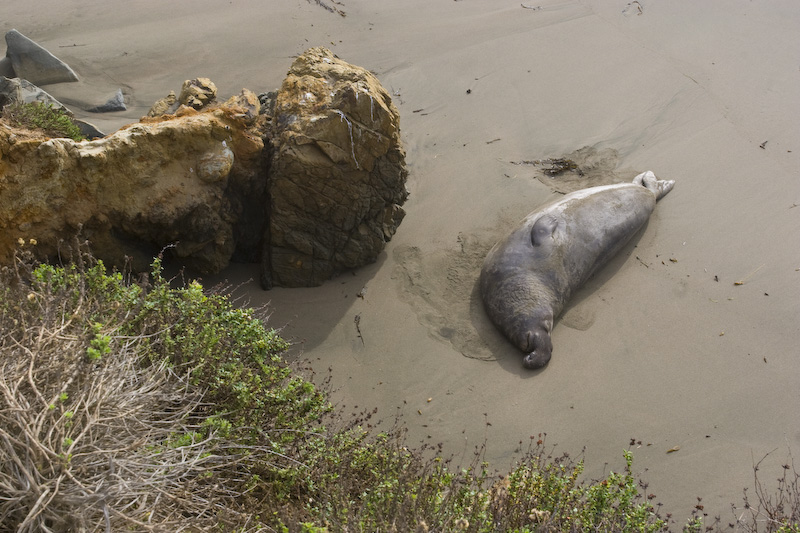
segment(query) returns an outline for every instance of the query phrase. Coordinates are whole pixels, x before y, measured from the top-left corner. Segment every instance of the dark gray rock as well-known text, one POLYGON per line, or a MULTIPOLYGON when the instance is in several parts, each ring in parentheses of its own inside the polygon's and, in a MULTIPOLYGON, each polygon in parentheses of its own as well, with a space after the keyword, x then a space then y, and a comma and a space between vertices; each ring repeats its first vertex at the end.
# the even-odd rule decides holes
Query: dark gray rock
POLYGON ((90 140, 105 137, 105 134, 98 129, 95 125, 83 120, 79 119, 73 118, 73 122, 80 128, 81 134, 85 137, 90 140))
POLYGON ((66 107, 48 93, 27 80, 18 78, 7 78, 0 75, 0 109, 6 105, 17 103, 28 103, 39 102, 45 105, 50 105, 56 109, 63 109, 68 111, 66 107))
POLYGON ((25 79, 36 85, 43 85, 55 83, 78 81, 78 77, 71 68, 48 51, 13 28, 5 36, 7 47, 6 57, 10 60, 11 66, 16 77, 25 79))
POLYGON ((124 99, 122 89, 118 89, 116 93, 103 104, 86 110, 89 112, 96 113, 101 113, 121 111, 125 111, 127 108, 124 99))
POLYGON ((11 60, 7 57, 3 57, 0 61, 0 76, 10 78, 14 78, 15 76, 11 62, 11 60))

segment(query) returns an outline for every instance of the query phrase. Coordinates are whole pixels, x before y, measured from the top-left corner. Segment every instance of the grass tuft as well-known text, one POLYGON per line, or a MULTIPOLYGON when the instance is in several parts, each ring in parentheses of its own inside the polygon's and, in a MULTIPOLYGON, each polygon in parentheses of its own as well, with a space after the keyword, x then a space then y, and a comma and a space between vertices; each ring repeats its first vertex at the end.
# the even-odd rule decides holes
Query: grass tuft
POLYGON ((52 104, 44 104, 40 102, 25 103, 15 102, 4 107, 2 113, 3 118, 12 124, 34 130, 39 130, 49 137, 62 138, 68 138, 79 142, 84 139, 80 129, 73 121, 67 112, 59 108, 54 108, 52 104))

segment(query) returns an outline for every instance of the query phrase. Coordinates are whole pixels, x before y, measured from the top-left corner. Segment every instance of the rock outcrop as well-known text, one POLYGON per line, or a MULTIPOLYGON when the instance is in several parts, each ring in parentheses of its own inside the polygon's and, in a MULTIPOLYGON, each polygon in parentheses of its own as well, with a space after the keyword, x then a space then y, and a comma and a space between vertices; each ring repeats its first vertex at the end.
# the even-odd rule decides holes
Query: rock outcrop
POLYGON ((42 104, 51 106, 56 109, 62 109, 66 110, 65 106, 47 92, 26 80, 18 78, 8 78, 0 75, 0 109, 10 104, 19 103, 30 103, 37 102, 42 104))
POLYGON ((36 85, 43 85, 55 83, 78 81, 78 77, 71 68, 48 51, 13 28, 5 34, 5 38, 7 45, 6 57, 0 61, 0 75, 8 77, 17 77, 25 79, 36 85))
POLYGON ((181 92, 178 98, 179 103, 196 109, 200 109, 216 99, 217 89, 215 85, 210 79, 201 77, 191 80, 186 80, 182 86, 181 92))
MULTIPOLYGON (((134 270, 147 270, 152 258, 167 246, 169 255, 201 273, 218 273, 232 260, 262 263, 262 285, 291 287, 319 285, 341 271, 374 262, 396 230, 405 214, 401 206, 407 197, 405 159, 399 132, 399 115, 389 95, 370 72, 340 60, 324 48, 314 48, 297 58, 279 92, 258 96, 246 89, 223 104, 216 103, 216 86, 204 77, 186 81, 178 97, 173 93, 155 105, 142 120, 102 139, 78 142, 61 138, 50 139, 0 120, 0 264, 11 261, 18 242, 37 242, 34 250, 41 259, 64 256, 76 235, 89 240, 94 254, 110 265, 123 266, 131 261, 134 270)), ((48 94, 23 80, 6 80, 6 101, 48 101, 48 94)))
POLYGON ((148 112, 147 116, 152 117, 161 116, 177 109, 177 98, 174 91, 170 91, 167 96, 156 101, 148 112))
POLYGON ((177 98, 174 91, 170 91, 168 95, 154 103, 147 115, 151 117, 174 113, 182 106, 186 106, 198 110, 210 104, 216 100, 217 93, 217 89, 214 83, 208 78, 201 77, 190 80, 185 80, 180 91, 180 95, 177 98))
MULTIPOLYGON (((57 257, 78 233, 90 241, 94 253, 108 263, 122 266, 130 256, 136 269, 146 270, 152 258, 165 246, 174 245, 170 252, 200 272, 217 272, 224 268, 236 251, 236 235, 243 213, 255 211, 245 204, 263 205, 264 184, 263 143, 257 122, 251 111, 233 100, 227 104, 201 113, 187 108, 178 116, 142 120, 100 140, 77 142, 66 139, 47 139, 0 124, 0 262, 8 263, 19 239, 37 241, 35 249, 40 257, 57 257)), ((264 217, 249 244, 257 246, 264 217)))
POLYGON ((261 283, 268 289, 272 284, 291 287, 319 285, 340 271, 359 267, 374 261, 395 232, 405 213, 401 207, 407 197, 405 159, 399 133, 399 114, 389 95, 374 75, 365 69, 348 64, 323 48, 312 48, 296 59, 275 99, 272 136, 273 153, 269 181, 270 206, 267 245, 261 283))

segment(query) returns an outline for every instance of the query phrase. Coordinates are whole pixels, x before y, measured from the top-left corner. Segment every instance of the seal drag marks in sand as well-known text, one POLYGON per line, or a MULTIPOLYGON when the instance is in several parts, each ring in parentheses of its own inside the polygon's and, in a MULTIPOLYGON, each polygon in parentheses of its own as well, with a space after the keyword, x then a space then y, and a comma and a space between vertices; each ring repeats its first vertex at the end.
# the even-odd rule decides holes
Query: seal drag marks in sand
POLYGON ((480 290, 485 309, 491 320, 512 343, 526 353, 522 365, 532 369, 543 367, 549 362, 553 348, 550 334, 554 323, 573 293, 594 273, 611 259, 644 226, 654 209, 656 202, 672 189, 674 181, 657 180, 653 173, 648 171, 635 177, 633 182, 588 188, 574 192, 533 212, 524 219, 521 225, 493 247, 486 256, 480 276, 480 290))

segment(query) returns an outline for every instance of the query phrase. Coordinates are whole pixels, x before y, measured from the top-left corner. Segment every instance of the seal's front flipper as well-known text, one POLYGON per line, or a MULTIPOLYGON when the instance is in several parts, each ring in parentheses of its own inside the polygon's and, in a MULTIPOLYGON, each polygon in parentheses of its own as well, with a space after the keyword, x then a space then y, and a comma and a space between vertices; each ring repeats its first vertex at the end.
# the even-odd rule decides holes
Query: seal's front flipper
POLYGON ((647 171, 638 175, 634 178, 633 183, 640 185, 648 189, 654 193, 657 201, 671 191, 674 186, 674 180, 658 180, 652 171, 647 171))
POLYGON ((539 218, 534 224, 531 230, 531 241, 534 247, 538 247, 550 242, 553 234, 558 225, 558 219, 551 215, 546 215, 539 218))

